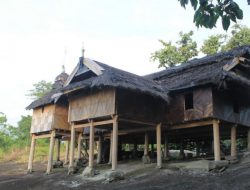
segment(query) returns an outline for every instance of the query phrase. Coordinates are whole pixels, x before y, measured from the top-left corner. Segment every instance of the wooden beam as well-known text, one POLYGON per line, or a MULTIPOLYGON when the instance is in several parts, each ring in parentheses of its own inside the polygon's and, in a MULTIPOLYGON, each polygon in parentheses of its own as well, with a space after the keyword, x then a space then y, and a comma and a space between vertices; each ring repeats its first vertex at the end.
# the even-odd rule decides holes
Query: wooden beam
POLYGON ((211 125, 213 124, 213 120, 207 120, 205 121, 195 121, 191 123, 186 123, 175 125, 170 126, 166 129, 170 130, 173 130, 186 128, 190 128, 204 126, 211 125))
POLYGON ((123 118, 119 118, 119 121, 124 121, 125 122, 138 124, 147 125, 154 126, 157 124, 152 122, 147 122, 136 120, 127 119, 123 118))
POLYGON ((44 134, 42 135, 35 135, 34 138, 36 139, 49 138, 51 137, 51 134, 44 134))
MULTIPOLYGON (((94 127, 95 126, 97 126, 111 124, 113 123, 113 119, 109 120, 99 121, 93 122, 94 127)), ((75 129, 80 128, 85 128, 90 127, 91 123, 84 123, 86 124, 81 124, 75 125, 75 129)))
POLYGON ((240 61, 239 57, 235 57, 232 61, 231 63, 227 64, 224 65, 223 68, 224 71, 229 71, 233 68, 240 63, 240 61))

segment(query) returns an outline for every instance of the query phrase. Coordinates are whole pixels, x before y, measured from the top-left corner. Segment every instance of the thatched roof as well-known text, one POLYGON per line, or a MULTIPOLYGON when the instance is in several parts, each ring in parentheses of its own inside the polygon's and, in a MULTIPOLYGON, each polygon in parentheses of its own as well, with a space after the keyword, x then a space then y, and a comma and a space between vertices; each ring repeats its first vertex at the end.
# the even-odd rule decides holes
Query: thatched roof
POLYGON ((52 86, 52 90, 47 93, 42 97, 32 102, 26 109, 32 109, 49 104, 56 102, 59 98, 61 94, 61 90, 64 84, 68 77, 68 74, 64 72, 63 72, 55 78, 55 81, 52 86))
MULTIPOLYGON (((101 68, 101 74, 90 77, 90 78, 69 84, 62 90, 66 93, 67 93, 78 90, 95 89, 110 88, 117 88, 126 89, 143 93, 148 94, 152 96, 160 98, 166 101, 168 101, 168 99, 167 90, 162 88, 158 83, 152 80, 124 71, 93 60, 91 60, 101 68)), ((78 64, 79 67, 82 64, 78 64)), ((79 61, 82 62, 82 59, 79 61)))
POLYGON ((162 71, 158 72, 145 76, 148 79, 154 80, 160 82, 161 86, 166 88, 171 92, 199 86, 211 84, 214 85, 221 85, 225 81, 233 81, 242 83, 247 84, 248 81, 241 78, 230 71, 226 71, 222 68, 227 64, 230 65, 235 57, 239 57, 247 55, 250 56, 250 46, 241 46, 243 47, 236 48, 229 51, 215 54, 198 59, 194 59, 183 64, 179 66, 172 67, 162 71))

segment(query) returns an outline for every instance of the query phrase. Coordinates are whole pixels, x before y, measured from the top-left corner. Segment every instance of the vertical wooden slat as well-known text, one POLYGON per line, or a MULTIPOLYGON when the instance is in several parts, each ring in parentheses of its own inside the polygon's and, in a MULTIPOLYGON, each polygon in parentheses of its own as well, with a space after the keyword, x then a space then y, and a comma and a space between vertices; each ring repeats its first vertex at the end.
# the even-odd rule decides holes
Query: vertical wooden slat
POLYGON ((82 145, 81 141, 82 143, 82 133, 79 133, 78 137, 78 141, 77 154, 77 159, 79 160, 81 157, 81 153, 82 145))

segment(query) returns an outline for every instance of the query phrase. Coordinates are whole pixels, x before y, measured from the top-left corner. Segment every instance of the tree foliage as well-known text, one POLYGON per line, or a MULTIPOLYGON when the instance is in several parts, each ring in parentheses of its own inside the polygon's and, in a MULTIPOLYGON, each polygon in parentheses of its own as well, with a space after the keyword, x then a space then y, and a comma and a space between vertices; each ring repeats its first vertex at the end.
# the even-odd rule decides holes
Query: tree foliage
POLYGON ((249 45, 250 43, 250 28, 248 28, 248 27, 236 24, 236 25, 233 26, 231 31, 231 35, 223 34, 221 34, 209 36, 207 40, 205 40, 201 49, 201 53, 202 52, 207 55, 213 54, 222 51, 227 51, 234 48, 244 45, 249 45))
POLYGON ((160 62, 159 67, 170 67, 176 65, 176 64, 185 62, 198 54, 197 47, 197 43, 192 39, 193 33, 193 31, 191 31, 187 33, 180 32, 179 35, 180 39, 174 44, 173 45, 171 41, 167 42, 162 41, 164 40, 159 40, 159 41, 163 46, 163 48, 157 51, 152 54, 151 59, 154 61, 158 60, 160 62))
POLYGON ((225 43, 226 37, 227 37, 226 35, 218 34, 216 35, 212 35, 208 37, 209 38, 204 41, 202 46, 200 50, 201 50, 201 52, 207 55, 215 54, 216 53, 220 51, 221 49, 222 44, 225 43))
POLYGON ((42 80, 37 83, 33 84, 33 89, 29 90, 29 94, 27 94, 27 96, 33 99, 37 99, 42 97, 43 96, 52 89, 52 83, 50 82, 44 81, 46 80, 42 80))
MULTIPOLYGON (((215 1, 209 0, 190 0, 191 5, 195 11, 193 21, 197 27, 201 27, 210 28, 210 29, 217 26, 216 25, 217 21, 220 17, 222 21, 222 25, 224 30, 228 30, 229 27, 231 22, 235 22, 236 24, 237 20, 239 20, 243 19, 243 12, 242 10, 237 3, 233 0, 219 0, 215 1)), ((189 0, 177 0, 180 2, 181 6, 185 8, 186 6, 189 2, 189 0)))

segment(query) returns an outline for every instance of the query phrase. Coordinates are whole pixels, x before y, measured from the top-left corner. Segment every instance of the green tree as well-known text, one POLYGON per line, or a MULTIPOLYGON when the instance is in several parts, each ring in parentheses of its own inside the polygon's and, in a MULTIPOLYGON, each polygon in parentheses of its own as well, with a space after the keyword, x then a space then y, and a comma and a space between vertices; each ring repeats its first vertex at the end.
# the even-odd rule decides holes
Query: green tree
POLYGON ((159 40, 159 41, 163 46, 163 48, 155 52, 151 55, 151 59, 154 61, 158 60, 160 64, 159 63, 159 67, 171 67, 179 63, 182 63, 187 61, 198 54, 197 47, 197 43, 192 39, 193 33, 193 31, 191 31, 187 33, 180 32, 179 35, 180 39, 174 44, 173 45, 171 41, 167 42, 162 41, 164 40, 159 40))
POLYGON ((215 35, 212 35, 207 38, 209 39, 206 39, 203 43, 202 47, 201 47, 200 51, 205 54, 208 55, 214 54, 220 51, 221 51, 222 44, 224 44, 227 37, 227 35, 219 34, 215 35))
POLYGON ((7 118, 5 114, 1 112, 0 113, 0 150, 7 150, 13 143, 13 141, 9 132, 9 125, 7 123, 7 118))
POLYGON ((33 84, 33 89, 29 90, 29 94, 27 94, 27 96, 33 99, 37 99, 42 97, 43 96, 52 89, 52 83, 50 82, 48 82, 44 80, 41 81, 40 81, 37 83, 33 84))
POLYGON ((244 45, 249 45, 250 43, 250 28, 246 27, 248 26, 237 25, 239 24, 235 25, 234 25, 232 30, 231 32, 231 36, 224 46, 222 46, 222 50, 225 51, 230 50, 230 49, 244 45))
POLYGON ((25 116, 21 116, 21 120, 18 123, 17 127, 9 127, 9 130, 12 137, 16 141, 19 146, 25 146, 29 145, 30 141, 30 130, 32 117, 29 115, 25 116))
POLYGON ((227 51, 234 48, 244 45, 249 45, 250 43, 250 28, 247 27, 242 25, 237 24, 233 26, 232 25, 231 35, 223 34, 213 35, 208 37, 208 39, 204 41, 202 46, 200 51, 207 55, 213 54, 222 51, 227 51))
POLYGON ((7 120, 6 115, 4 113, 0 112, 0 127, 2 127, 6 124, 7 120))
MULTIPOLYGON (((195 12, 193 21, 197 27, 201 27, 210 28, 216 27, 216 24, 219 17, 222 21, 222 25, 224 30, 228 30, 229 27, 231 22, 237 22, 237 20, 242 20, 243 18, 243 12, 237 3, 233 0, 219 0, 215 1, 209 0, 190 0, 191 6, 194 8, 195 12)), ((181 6, 185 8, 186 6, 189 2, 189 0, 177 0, 180 2, 181 6)))

